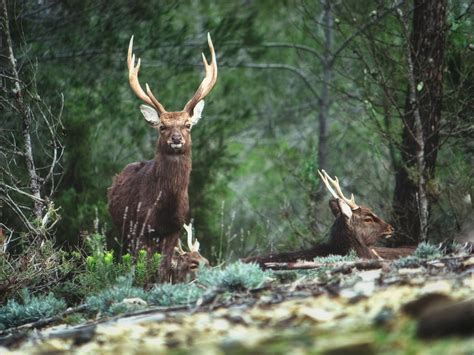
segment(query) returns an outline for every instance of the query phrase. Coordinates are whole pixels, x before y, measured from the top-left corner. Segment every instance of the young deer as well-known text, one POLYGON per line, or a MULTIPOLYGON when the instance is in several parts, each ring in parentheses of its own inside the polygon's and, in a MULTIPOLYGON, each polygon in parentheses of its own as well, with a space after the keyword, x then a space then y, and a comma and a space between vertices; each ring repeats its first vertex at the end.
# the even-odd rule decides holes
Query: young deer
MULTIPOLYGON (((262 265, 269 262, 294 262, 298 260, 311 260, 315 257, 319 256, 338 255, 346 255, 349 251, 354 250, 359 257, 366 258, 378 258, 377 249, 373 245, 384 238, 388 238, 393 232, 392 226, 384 221, 379 217, 370 209, 366 207, 357 205, 352 194, 351 199, 346 198, 342 192, 337 177, 333 179, 323 170, 318 172, 323 182, 334 198, 329 203, 330 208, 336 219, 331 227, 328 240, 309 249, 292 252, 273 254, 248 258, 243 260, 246 262, 256 262, 262 265)), ((387 256, 385 250, 383 255, 387 256)))
POLYGON ((199 121, 204 105, 203 99, 207 96, 217 81, 217 65, 215 52, 209 33, 207 38, 212 60, 209 65, 203 53, 205 76, 193 97, 187 102, 182 111, 168 112, 156 98, 147 84, 145 94, 138 80, 138 74, 140 67, 140 58, 135 65, 135 56, 132 52, 133 46, 133 35, 130 41, 127 59, 129 74, 129 83, 135 95, 147 104, 139 106, 145 119, 157 132, 158 136, 154 160, 132 163, 126 166, 122 172, 115 177, 108 191, 108 210, 116 227, 121 230, 122 241, 130 246, 131 238, 140 238, 150 251, 160 252, 163 258, 160 268, 160 280, 165 281, 169 280, 171 263, 174 249, 177 244, 181 228, 186 221, 189 209, 188 196, 188 188, 191 169, 191 128, 199 121))

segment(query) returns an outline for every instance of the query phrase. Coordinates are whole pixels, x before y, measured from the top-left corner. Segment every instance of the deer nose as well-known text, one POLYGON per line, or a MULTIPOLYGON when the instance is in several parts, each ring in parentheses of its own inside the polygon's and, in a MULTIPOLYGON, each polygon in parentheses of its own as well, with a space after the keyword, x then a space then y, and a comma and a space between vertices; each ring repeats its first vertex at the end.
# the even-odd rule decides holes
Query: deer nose
POLYGON ((172 142, 173 144, 177 144, 181 143, 182 138, 180 134, 178 133, 173 133, 171 137, 172 142))

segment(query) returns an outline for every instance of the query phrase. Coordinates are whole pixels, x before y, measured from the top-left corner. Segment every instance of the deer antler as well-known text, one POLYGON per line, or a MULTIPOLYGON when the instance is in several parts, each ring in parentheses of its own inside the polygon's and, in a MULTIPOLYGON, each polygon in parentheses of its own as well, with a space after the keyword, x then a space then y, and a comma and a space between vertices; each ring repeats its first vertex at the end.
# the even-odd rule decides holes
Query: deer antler
POLYGON ((192 234, 193 234, 192 228, 192 224, 190 223, 189 225, 185 224, 183 225, 187 233, 187 243, 188 247, 191 252, 198 252, 199 250, 200 244, 197 240, 197 238, 193 243, 193 238, 192 234))
POLYGON ((175 251, 178 252, 179 255, 183 255, 187 253, 183 250, 182 243, 180 239, 178 239, 178 244, 175 248, 175 251))
POLYGON ((186 104, 183 110, 191 114, 195 107, 198 102, 208 95, 211 90, 215 84, 217 79, 217 66, 216 57, 213 44, 209 32, 207 38, 211 56, 211 62, 209 65, 203 52, 202 56, 205 72, 205 76, 197 90, 194 95, 186 104))
POLYGON ((357 209, 360 207, 355 203, 355 199, 353 194, 351 194, 351 198, 350 200, 345 197, 341 190, 339 183, 338 178, 333 179, 326 173, 324 169, 322 169, 322 172, 318 170, 318 172, 322 180, 327 188, 333 196, 333 197, 337 199, 341 199, 346 202, 349 207, 353 210, 357 209), (330 182, 334 188, 334 189, 331 187, 330 182), (336 191, 333 190, 335 189, 336 191))
POLYGON ((141 63, 141 59, 139 57, 136 66, 135 63, 135 54, 132 53, 133 45, 133 40, 134 36, 132 35, 129 45, 127 59, 127 64, 129 72, 129 82, 132 89, 135 94, 143 101, 153 107, 161 114, 166 112, 162 104, 156 99, 147 83, 146 85, 146 94, 143 90, 138 80, 138 74, 140 67, 141 63))

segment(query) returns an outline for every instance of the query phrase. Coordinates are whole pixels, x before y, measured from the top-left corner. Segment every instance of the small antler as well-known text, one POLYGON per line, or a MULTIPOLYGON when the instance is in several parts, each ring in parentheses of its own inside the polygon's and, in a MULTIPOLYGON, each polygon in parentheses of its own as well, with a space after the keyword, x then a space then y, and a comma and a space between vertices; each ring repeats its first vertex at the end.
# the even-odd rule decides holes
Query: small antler
POLYGON ((180 239, 178 239, 178 244, 175 248, 175 251, 178 252, 179 255, 183 255, 187 253, 183 250, 182 243, 180 239))
POLYGON ((341 190, 339 183, 338 178, 333 179, 326 173, 324 169, 322 169, 322 172, 318 170, 318 172, 322 180, 327 188, 333 196, 333 197, 337 199, 341 199, 346 202, 349 207, 353 210, 357 209, 360 207, 355 203, 355 199, 353 194, 351 194, 351 198, 350 200, 345 197, 341 190), (330 182, 334 188, 334 189, 331 187, 330 182), (336 191, 333 190, 335 189, 336 191))
POLYGON ((190 251, 191 252, 198 252, 199 250, 200 244, 197 240, 197 238, 193 243, 193 238, 192 233, 193 235, 192 227, 192 223, 188 224, 184 224, 183 226, 185 229, 187 233, 187 244, 190 251))
POLYGON ((194 95, 186 104, 183 110, 188 112, 191 115, 197 103, 207 96, 215 84, 217 80, 217 66, 216 57, 213 44, 211 38, 210 34, 208 32, 207 38, 210 51, 211 55, 211 62, 209 65, 203 52, 202 56, 205 72, 205 76, 197 90, 194 95))
POLYGON ((136 96, 146 103, 152 106, 161 114, 166 112, 162 104, 156 99, 147 83, 146 85, 146 94, 143 90, 138 80, 138 74, 140 67, 141 63, 141 59, 139 57, 136 66, 135 63, 135 54, 132 53, 133 47, 133 40, 134 36, 132 34, 129 44, 127 59, 127 64, 129 72, 129 82, 132 89, 136 96))

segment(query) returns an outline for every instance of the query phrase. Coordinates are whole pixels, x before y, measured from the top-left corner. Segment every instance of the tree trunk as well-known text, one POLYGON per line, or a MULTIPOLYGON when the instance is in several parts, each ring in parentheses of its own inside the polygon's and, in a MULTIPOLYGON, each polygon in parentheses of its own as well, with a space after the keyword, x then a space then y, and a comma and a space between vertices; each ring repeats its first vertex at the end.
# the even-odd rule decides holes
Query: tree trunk
MULTIPOLYGON (((334 59, 332 52, 333 34, 333 17, 331 4, 331 0, 323 0, 323 15, 324 31, 323 52, 319 58, 319 62, 322 67, 322 79, 321 88, 318 101, 319 106, 318 121, 319 128, 318 137, 318 146, 315 167, 320 170, 327 169, 327 165, 328 149, 327 145, 328 137, 328 124, 329 112, 331 104, 330 89, 334 59)), ((320 203, 325 192, 322 188, 314 187, 310 197, 310 205, 309 216, 311 228, 315 233, 320 232, 318 227, 317 218, 320 203)))
POLYGON ((326 169, 327 151, 327 143, 328 133, 327 124, 330 106, 330 83, 332 76, 332 66, 333 62, 332 51, 333 23, 331 4, 330 0, 325 0, 324 3, 324 50, 321 61, 323 73, 321 92, 319 99, 319 132, 317 164, 316 165, 320 169, 326 169))
MULTIPOLYGON (((409 88, 407 94, 404 118, 403 140, 401 150, 402 162, 396 173, 396 184, 394 194, 394 222, 396 226, 398 243, 416 243, 426 238, 427 234, 429 212, 430 208, 429 183, 434 177, 437 154, 439 147, 439 125, 441 114, 445 36, 445 24, 446 0, 414 0, 413 19, 413 25, 407 53, 407 75, 409 83, 409 88)), ((405 18, 410 14, 406 11, 401 15, 404 28, 408 34, 408 23, 405 18)))
POLYGON ((10 33, 8 12, 6 0, 1 0, 1 7, 3 22, 2 26, 6 44, 7 58, 13 80, 13 92, 15 99, 15 105, 21 117, 22 123, 22 132, 24 143, 24 153, 29 179, 29 186, 34 202, 33 212, 35 217, 41 221, 42 218, 44 203, 40 193, 41 182, 36 170, 33 154, 31 135, 31 129, 32 117, 31 110, 25 102, 23 96, 23 92, 24 88, 20 79, 15 57, 13 50, 13 46, 10 33))

